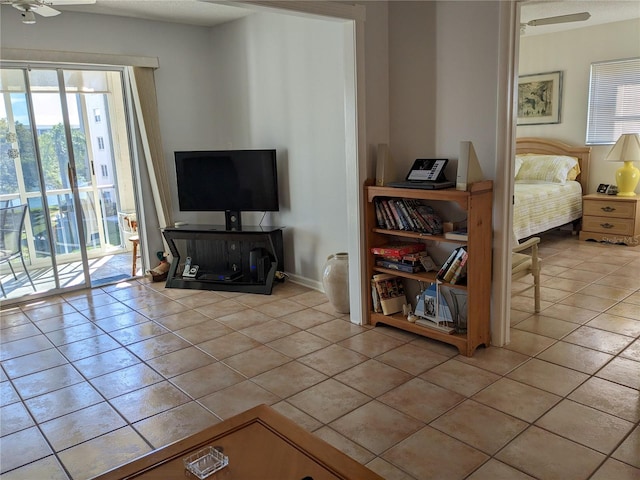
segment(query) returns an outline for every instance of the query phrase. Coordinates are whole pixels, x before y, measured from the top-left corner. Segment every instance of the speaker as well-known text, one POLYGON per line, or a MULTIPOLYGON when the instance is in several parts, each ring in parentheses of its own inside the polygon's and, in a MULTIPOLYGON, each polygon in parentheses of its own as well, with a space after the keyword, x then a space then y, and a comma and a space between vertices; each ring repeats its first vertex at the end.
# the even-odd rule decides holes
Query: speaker
POLYGON ((271 267, 271 260, 269 255, 265 255, 260 258, 258 265, 258 269, 257 280, 262 283, 266 282, 267 276, 271 267))
POLYGON ((377 148, 376 163, 376 186, 383 186, 388 184, 388 183, 396 180, 394 177, 395 173, 393 167, 391 155, 387 144, 378 144, 377 148))
POLYGON ((241 222, 241 215, 239 211, 225 211, 225 224, 227 230, 239 231, 242 229, 241 222))
POLYGON ((260 281, 259 276, 259 271, 261 267, 262 259, 265 255, 265 251, 262 247, 257 247, 250 250, 249 255, 249 260, 250 276, 252 281, 260 281))
POLYGON ((471 141, 461 141, 457 168, 456 185, 456 190, 466 191, 471 184, 484 179, 484 178, 475 150, 471 141))

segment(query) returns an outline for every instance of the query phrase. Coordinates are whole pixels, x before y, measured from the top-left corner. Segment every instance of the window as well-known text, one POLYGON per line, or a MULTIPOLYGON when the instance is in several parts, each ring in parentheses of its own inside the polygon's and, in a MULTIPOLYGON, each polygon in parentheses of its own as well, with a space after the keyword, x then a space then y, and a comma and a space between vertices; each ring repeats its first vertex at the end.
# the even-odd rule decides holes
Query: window
POLYGON ((615 143, 619 136, 624 133, 640 133, 640 58, 594 63, 591 68, 588 110, 587 133, 586 143, 592 145, 615 143))
POLYGON ((93 110, 94 120, 96 123, 100 123, 101 121, 101 110, 98 108, 94 108, 93 110))
POLYGON ((108 169, 107 165, 101 165, 101 171, 102 177, 108 177, 108 169))
POLYGON ((105 146, 104 142, 104 138, 100 136, 98 138, 97 136, 97 141, 99 150, 104 150, 105 146))

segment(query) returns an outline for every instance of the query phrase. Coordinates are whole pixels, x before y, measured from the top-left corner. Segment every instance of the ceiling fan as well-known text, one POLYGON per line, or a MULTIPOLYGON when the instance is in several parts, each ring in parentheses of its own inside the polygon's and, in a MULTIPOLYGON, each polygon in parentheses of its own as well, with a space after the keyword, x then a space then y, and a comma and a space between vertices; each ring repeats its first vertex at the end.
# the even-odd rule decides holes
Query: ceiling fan
POLYGON ((36 18, 34 12, 44 17, 51 17, 60 14, 61 12, 51 7, 55 5, 69 5, 94 4, 97 0, 51 0, 47 1, 43 0, 0 0, 0 4, 5 4, 10 5, 22 12, 23 22, 25 24, 36 24, 36 18))
POLYGON ((573 22, 584 21, 588 20, 591 16, 589 12, 583 12, 579 13, 571 14, 535 19, 525 23, 520 23, 520 28, 521 34, 524 34, 527 26, 538 26, 549 25, 573 22))

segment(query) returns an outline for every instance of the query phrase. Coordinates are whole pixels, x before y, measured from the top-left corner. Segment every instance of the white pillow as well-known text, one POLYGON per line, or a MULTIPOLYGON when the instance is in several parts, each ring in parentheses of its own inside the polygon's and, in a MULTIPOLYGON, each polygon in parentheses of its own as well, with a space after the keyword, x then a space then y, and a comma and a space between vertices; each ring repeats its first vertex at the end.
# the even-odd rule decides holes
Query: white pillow
POLYGON ((515 156, 515 160, 514 177, 516 177, 517 176, 520 169, 524 161, 524 159, 527 154, 518 154, 515 156))
POLYGON ((555 183, 564 184, 572 170, 575 172, 578 162, 577 158, 568 156, 527 154, 522 156, 522 163, 516 174, 515 181, 522 183, 555 183))

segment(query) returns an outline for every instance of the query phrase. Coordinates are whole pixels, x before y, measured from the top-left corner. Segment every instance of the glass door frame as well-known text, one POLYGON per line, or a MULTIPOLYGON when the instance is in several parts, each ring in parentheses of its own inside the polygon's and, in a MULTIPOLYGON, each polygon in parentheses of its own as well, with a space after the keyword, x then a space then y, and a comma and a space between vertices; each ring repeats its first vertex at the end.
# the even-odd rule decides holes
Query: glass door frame
MULTIPOLYGON (((92 287, 92 283, 87 246, 87 232, 84 225, 81 195, 83 191, 92 196, 94 200, 99 188, 96 171, 92 173, 92 183, 90 187, 82 187, 78 184, 77 167, 73 146, 72 133, 67 95, 75 92, 68 93, 65 82, 65 71, 100 71, 117 73, 122 95, 122 127, 126 132, 126 145, 129 155, 129 168, 131 175, 133 202, 136 208, 140 203, 139 167, 136 163, 137 157, 134 138, 136 134, 131 121, 133 117, 131 97, 126 80, 126 67, 120 66, 39 63, 35 66, 24 62, 0 61, 0 69, 20 70, 24 76, 25 96, 27 111, 30 120, 29 131, 32 136, 36 158, 37 174, 40 185, 38 197, 42 204, 48 236, 48 246, 51 253, 50 258, 53 275, 54 288, 13 299, 3 298, 3 303, 47 296, 92 287), (57 253, 53 224, 50 214, 50 204, 48 196, 57 193, 47 190, 38 133, 37 121, 35 113, 32 87, 29 72, 33 69, 55 71, 58 83, 58 95, 62 112, 68 167, 67 172, 60 172, 60 176, 67 175, 70 185, 62 190, 69 191, 73 200, 77 239, 80 246, 79 250, 83 273, 83 281, 70 286, 63 286, 60 280, 59 264, 66 254, 57 253)), ((25 222, 29 252, 35 252, 35 236, 29 221, 25 222)), ((29 197, 33 198, 35 192, 29 193, 22 180, 22 186, 16 194, 16 199, 23 202, 29 197)), ((102 215, 104 208, 98 204, 101 211, 99 226, 100 237, 103 241, 106 236, 106 229, 102 215)), ((23 174, 21 171, 16 173, 20 178, 23 174)), ((112 124, 108 130, 112 134, 112 124)), ((118 177, 114 174, 116 185, 118 177)), ((116 197, 116 205, 120 204, 116 197)))

